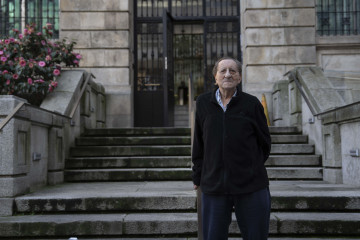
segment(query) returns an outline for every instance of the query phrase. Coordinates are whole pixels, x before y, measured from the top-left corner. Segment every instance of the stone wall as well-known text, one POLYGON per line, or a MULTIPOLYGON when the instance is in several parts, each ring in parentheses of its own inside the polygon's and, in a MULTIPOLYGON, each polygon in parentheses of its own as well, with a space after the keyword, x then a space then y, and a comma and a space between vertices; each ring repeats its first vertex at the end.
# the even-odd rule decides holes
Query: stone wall
MULTIPOLYGON (((91 80, 91 75, 81 71, 65 71, 58 80, 59 84, 53 93, 49 94, 39 108, 29 104, 24 104, 4 127, 0 133, 0 215, 12 215, 12 202, 13 197, 33 191, 46 185, 54 185, 64 181, 64 174, 65 160, 68 156, 70 147, 74 146, 75 138, 79 136, 85 128, 105 127, 105 92, 103 87, 91 80), (81 94, 83 85, 85 90, 81 94)), ((0 122, 15 109, 18 104, 27 100, 9 95, 0 95, 0 122)))
MULTIPOLYGON (((315 0, 246 0, 241 2, 242 41, 243 63, 244 68, 243 75, 243 90, 256 96, 260 99, 262 93, 265 93, 267 99, 271 99, 272 90, 274 83, 282 79, 284 74, 296 66, 315 65, 316 61, 315 32, 315 0)), ((271 101, 268 101, 268 106, 270 117, 272 114, 272 110, 271 101)))
POLYGON ((105 88, 107 105, 106 113, 107 127, 131 127, 133 122, 132 93, 130 79, 130 72, 131 60, 130 51, 131 35, 130 31, 131 27, 130 14, 129 14, 132 1, 126 0, 108 0, 104 1, 94 0, 60 0, 60 7, 61 12, 60 19, 60 38, 67 37, 70 39, 77 39, 76 50, 80 52, 83 56, 80 67, 94 74, 97 82, 102 83, 105 88))
POLYGON ((326 70, 340 71, 353 72, 359 72, 360 66, 360 40, 359 35, 354 35, 344 36, 339 35, 339 36, 316 36, 317 54, 317 65, 326 70))

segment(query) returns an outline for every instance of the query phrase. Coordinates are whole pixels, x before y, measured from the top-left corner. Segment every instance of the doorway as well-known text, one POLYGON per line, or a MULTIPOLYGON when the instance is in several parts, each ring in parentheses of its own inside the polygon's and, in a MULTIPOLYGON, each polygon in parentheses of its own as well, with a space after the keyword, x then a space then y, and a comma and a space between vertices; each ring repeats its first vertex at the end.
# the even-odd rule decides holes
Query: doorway
POLYGON ((135 5, 135 46, 134 53, 135 57, 134 106, 134 126, 139 127, 189 127, 188 116, 188 106, 189 102, 188 95, 191 80, 195 97, 204 92, 211 90, 214 86, 214 80, 212 74, 212 66, 219 57, 230 56, 241 60, 240 43, 240 10, 239 1, 235 0, 194 0, 190 1, 170 0, 136 0, 135 5))

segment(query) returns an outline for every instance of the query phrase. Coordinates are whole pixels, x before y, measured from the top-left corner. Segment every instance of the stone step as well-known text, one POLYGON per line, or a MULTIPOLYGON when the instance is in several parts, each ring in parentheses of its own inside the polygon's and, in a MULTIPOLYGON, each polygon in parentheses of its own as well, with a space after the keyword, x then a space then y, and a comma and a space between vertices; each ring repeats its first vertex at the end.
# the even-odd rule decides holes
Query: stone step
POLYGON ((271 140, 273 144, 278 143, 307 143, 308 141, 308 136, 304 135, 271 135, 271 140))
POLYGON ((182 145, 159 146, 149 146, 143 145, 145 146, 80 146, 70 149, 70 155, 73 157, 94 157, 115 156, 189 156, 191 153, 191 147, 182 145))
MULTIPOLYGON (((198 240, 198 238, 186 237, 176 237, 172 238, 167 236, 163 237, 158 237, 154 238, 144 236, 140 238, 132 238, 134 237, 128 238, 124 238, 118 239, 120 238, 106 238, 106 240, 156 240, 160 239, 167 240, 198 240)), ((360 238, 353 238, 349 237, 341 238, 331 238, 327 237, 317 238, 310 237, 306 238, 306 237, 301 238, 295 237, 289 237, 273 238, 271 237, 267 239, 270 240, 345 240, 343 239, 350 240, 357 240, 360 238)), ((55 238, 48 239, 50 238, 38 238, 37 236, 36 240, 67 240, 67 237, 66 239, 62 238, 55 238)), ((81 240, 99 240, 99 238, 89 238, 85 236, 81 236, 81 240)), ((239 240, 239 238, 227 238, 230 240, 239 240)), ((24 239, 27 240, 31 240, 29 239, 24 239)))
MULTIPOLYGON (((172 236, 195 237, 197 233, 197 213, 134 213, 126 214, 116 213, 114 214, 79 214, 45 215, 31 215, 4 217, 0 217, 0 235, 4 238, 37 237, 64 237, 73 236, 76 232, 78 239, 82 236, 105 237, 120 236, 129 237, 133 236, 160 237, 172 236)), ((341 236, 347 236, 352 237, 359 236, 360 232, 359 224, 360 218, 360 213, 329 213, 309 212, 305 213, 279 212, 272 212, 270 220, 270 235, 285 235, 308 236, 321 235, 334 237, 341 236)), ((230 233, 240 234, 234 217, 229 229, 230 233)))
POLYGON ((191 140, 190 136, 161 136, 151 137, 147 136, 145 137, 81 137, 76 139, 76 145, 81 146, 102 146, 109 145, 107 146, 120 145, 191 145, 191 140))
MULTIPOLYGON (((191 146, 184 145, 152 146, 143 145, 141 146, 80 146, 70 149, 70 155, 73 157, 93 157, 116 156, 186 156, 191 154, 191 146)), ((273 144, 271 150, 271 154, 314 154, 314 145, 306 144, 273 144)))
MULTIPOLYGON (((100 146, 111 145, 109 146, 116 145, 191 145, 191 140, 190 136, 154 136, 156 137, 148 136, 143 136, 141 137, 81 137, 76 139, 76 145, 81 146, 100 146)), ((308 138, 304 135, 272 135, 272 143, 307 143, 308 138)))
POLYGON ((321 156, 319 155, 270 155, 268 159, 265 163, 266 166, 321 166, 321 156))
POLYGON ((174 116, 174 120, 176 121, 181 120, 189 120, 189 116, 185 113, 183 114, 178 114, 174 116))
POLYGON ((185 180, 187 181, 191 179, 191 174, 192 172, 190 168, 138 168, 134 169, 89 169, 67 170, 64 171, 64 177, 67 182, 92 181, 155 181, 160 181, 171 180, 175 181, 180 180, 185 180))
MULTIPOLYGON (((184 182, 171 182, 123 182, 119 183, 115 182, 105 183, 69 183, 47 188, 24 196, 15 197, 15 212, 20 213, 67 213, 74 212, 78 213, 83 212, 91 213, 100 212, 163 212, 196 212, 196 193, 192 189, 192 184, 190 181, 184 182)), ((356 187, 346 186, 346 187, 334 185, 327 186, 321 182, 318 184, 312 182, 305 184, 293 182, 270 182, 270 188, 272 199, 272 211, 290 211, 297 212, 301 211, 338 212, 360 212, 360 191, 356 187)))
MULTIPOLYGON (((154 135, 171 136, 190 135, 191 131, 190 128, 149 128, 143 127, 145 128, 107 128, 87 129, 84 135, 87 136, 124 136, 129 135, 134 136, 145 136, 154 135)), ((269 126, 269 130, 271 134, 301 134, 301 130, 296 127, 279 127, 269 126)))
MULTIPOLYGON (((174 156, 170 157, 166 156, 162 156, 150 157, 144 156, 142 157, 96 157, 76 158, 72 158, 66 159, 65 164, 66 169, 72 169, 85 168, 89 169, 94 168, 148 168, 152 167, 159 168, 170 168, 187 167, 191 167, 191 156, 174 156)), ((270 155, 266 162, 266 166, 320 166, 321 162, 321 155, 270 155)))
POLYGON ((271 149, 271 154, 314 154, 315 150, 315 146, 310 144, 272 144, 271 149))
POLYGON ((85 136, 149 136, 153 135, 162 136, 190 136, 191 131, 190 128, 175 128, 171 127, 167 128, 145 128, 147 127, 142 128, 138 127, 140 128, 103 128, 91 129, 87 129, 84 135, 85 136))
POLYGON ((274 180, 321 180, 323 179, 322 168, 323 167, 266 167, 269 179, 274 180))
POLYGON ((301 130, 297 127, 283 127, 269 126, 269 130, 271 134, 301 134, 301 130))
MULTIPOLYGON (((156 181, 174 180, 172 181, 181 180, 190 180, 192 172, 191 168, 130 168, 126 169, 81 169, 65 170, 64 173, 65 180, 69 182, 90 181, 151 181, 158 180, 156 181)), ((274 180, 322 180, 322 167, 275 167, 268 167, 267 170, 269 179, 274 180)))
POLYGON ((124 168, 146 168, 153 167, 162 168, 167 167, 165 168, 191 167, 191 156, 174 156, 170 157, 164 156, 150 157, 144 156, 142 157, 98 157, 74 158, 66 159, 65 164, 66 169, 83 168, 124 168))

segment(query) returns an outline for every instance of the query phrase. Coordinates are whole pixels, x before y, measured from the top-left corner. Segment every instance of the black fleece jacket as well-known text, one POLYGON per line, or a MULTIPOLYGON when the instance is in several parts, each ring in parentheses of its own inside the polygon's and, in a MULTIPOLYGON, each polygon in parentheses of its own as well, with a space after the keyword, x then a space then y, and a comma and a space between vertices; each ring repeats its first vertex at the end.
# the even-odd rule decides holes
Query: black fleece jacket
POLYGON ((238 89, 236 96, 232 98, 227 107, 226 113, 219 105, 215 96, 215 91, 203 94, 198 97, 196 103, 195 129, 192 154, 193 170, 193 184, 201 186, 202 192, 209 194, 238 194, 254 192, 268 186, 269 184, 267 173, 264 164, 270 154, 271 144, 271 139, 264 112, 262 105, 256 97, 243 92, 238 89))

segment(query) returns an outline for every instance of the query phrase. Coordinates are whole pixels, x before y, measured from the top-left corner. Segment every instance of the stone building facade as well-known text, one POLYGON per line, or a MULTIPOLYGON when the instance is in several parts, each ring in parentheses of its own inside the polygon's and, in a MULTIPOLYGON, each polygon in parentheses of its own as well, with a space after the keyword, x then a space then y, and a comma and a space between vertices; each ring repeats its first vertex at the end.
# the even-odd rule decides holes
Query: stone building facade
MULTIPOLYGON (((322 36, 317 33, 318 19, 315 0, 240 0, 241 48, 243 64, 243 78, 242 85, 243 91, 253 94, 260 98, 263 93, 270 100, 274 84, 284 78, 284 74, 295 67, 302 66, 318 66, 326 70, 347 71, 357 71, 360 67, 360 35, 336 35, 322 36)), ((107 106, 107 127, 134 127, 134 48, 134 0, 60 0, 60 36, 78 40, 76 48, 84 56, 80 66, 96 76, 96 81, 101 82, 105 87, 107 106)), ((272 109, 271 101, 268 101, 268 108, 271 116, 272 109)), ((148 2, 139 0, 138 2, 148 2)))

